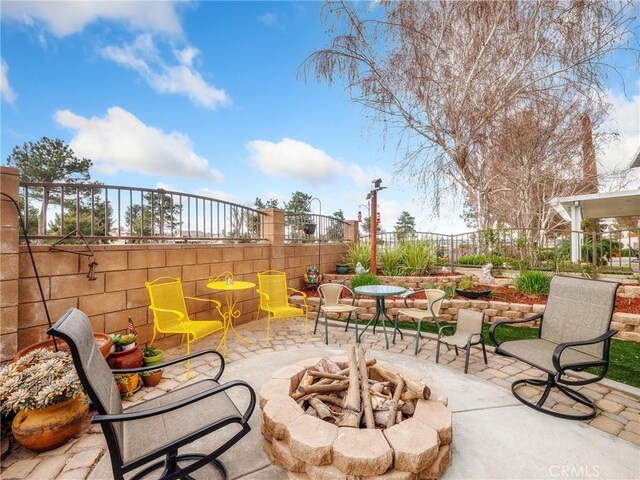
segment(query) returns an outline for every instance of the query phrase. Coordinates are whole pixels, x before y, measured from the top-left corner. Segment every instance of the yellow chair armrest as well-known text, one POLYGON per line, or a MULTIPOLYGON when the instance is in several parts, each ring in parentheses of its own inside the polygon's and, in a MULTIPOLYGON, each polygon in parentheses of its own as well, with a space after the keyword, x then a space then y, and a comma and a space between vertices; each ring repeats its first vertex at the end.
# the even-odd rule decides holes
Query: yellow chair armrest
POLYGON ((305 300, 307 296, 306 293, 303 292, 293 288, 289 287, 288 290, 295 292, 302 295, 304 299, 305 297, 305 300))
POLYGON ((149 306, 149 310, 150 309, 155 312, 156 311, 160 312, 173 313, 177 316, 180 321, 184 318, 184 314, 181 312, 177 310, 160 308, 159 307, 149 306))
POLYGON ((183 298, 187 299, 199 301, 214 303, 218 309, 219 308, 221 307, 221 303, 219 301, 211 299, 206 299, 194 297, 186 297, 186 296, 183 298))
POLYGON ((256 292, 265 297, 268 302, 270 299, 269 295, 267 293, 260 291, 262 290, 256 289, 256 292))

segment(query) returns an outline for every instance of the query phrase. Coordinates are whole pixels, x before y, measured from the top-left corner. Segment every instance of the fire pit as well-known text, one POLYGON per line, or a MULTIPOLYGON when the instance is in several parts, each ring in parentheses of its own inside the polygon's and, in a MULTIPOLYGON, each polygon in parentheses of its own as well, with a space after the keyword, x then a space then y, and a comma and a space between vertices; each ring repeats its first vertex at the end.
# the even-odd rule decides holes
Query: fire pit
POLYGON ((276 371, 260 391, 260 403, 265 450, 271 462, 297 474, 294 478, 312 480, 364 478, 383 478, 391 480, 426 480, 440 477, 450 462, 452 434, 451 412, 447 407, 447 397, 432 386, 426 386, 417 374, 405 368, 372 359, 365 360, 365 352, 361 348, 357 359, 354 347, 347 355, 308 359, 276 371))

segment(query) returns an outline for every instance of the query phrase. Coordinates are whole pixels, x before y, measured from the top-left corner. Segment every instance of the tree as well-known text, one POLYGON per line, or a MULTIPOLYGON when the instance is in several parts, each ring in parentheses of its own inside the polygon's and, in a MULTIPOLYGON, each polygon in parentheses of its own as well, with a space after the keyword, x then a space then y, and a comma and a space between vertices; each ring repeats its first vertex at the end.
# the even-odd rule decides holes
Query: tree
MULTIPOLYGON (((26 182, 61 183, 77 183, 88 182, 90 178, 89 170, 92 165, 92 160, 76 157, 72 149, 61 140, 42 137, 37 143, 27 142, 21 147, 15 146, 6 160, 7 165, 15 167, 19 170, 21 181, 26 182)), ((44 235, 44 217, 49 203, 55 202, 60 198, 46 189, 42 192, 31 190, 30 195, 33 199, 42 201, 38 217, 38 235, 44 235)))
POLYGON ((270 198, 265 202, 257 196, 254 203, 254 208, 258 209, 271 208, 279 208, 278 205, 278 199, 274 198, 270 198))
POLYGON ((415 232, 415 218, 406 211, 402 211, 396 222, 395 229, 396 235, 400 241, 402 241, 415 232))
MULTIPOLYGON (((124 216, 125 220, 125 224, 129 229, 129 235, 133 237, 168 236, 176 236, 178 230, 180 225, 180 214, 182 210, 182 206, 173 202, 172 196, 161 189, 155 191, 142 193, 141 202, 132 204, 125 212, 124 216)), ((187 236, 191 233, 189 232, 182 232, 187 236)))
POLYGON ((309 213, 311 212, 310 203, 312 199, 311 195, 299 191, 295 191, 292 195, 289 201, 284 203, 284 208, 287 213, 294 213, 298 214, 309 213))
MULTIPOLYGON (((574 105, 581 118, 585 111, 600 116, 605 108, 600 95, 604 90, 603 81, 609 69, 604 58, 613 52, 626 48, 635 37, 627 34, 634 19, 634 2, 524 0, 519 2, 476 1, 472 2, 426 2, 420 1, 380 2, 375 9, 368 4, 352 4, 345 1, 328 3, 325 10, 331 36, 330 45, 311 54, 304 65, 304 72, 315 71, 317 77, 331 83, 338 77, 344 79, 353 101, 362 105, 372 118, 381 122, 385 130, 398 129, 403 150, 395 169, 415 179, 426 194, 428 189, 437 212, 444 188, 461 187, 467 199, 472 199, 479 228, 486 228, 491 222, 489 199, 506 188, 495 180, 501 175, 494 167, 497 157, 493 149, 501 125, 510 117, 528 109, 534 104, 557 105, 560 109, 574 105)), ((556 169, 556 177, 563 174, 556 169)))

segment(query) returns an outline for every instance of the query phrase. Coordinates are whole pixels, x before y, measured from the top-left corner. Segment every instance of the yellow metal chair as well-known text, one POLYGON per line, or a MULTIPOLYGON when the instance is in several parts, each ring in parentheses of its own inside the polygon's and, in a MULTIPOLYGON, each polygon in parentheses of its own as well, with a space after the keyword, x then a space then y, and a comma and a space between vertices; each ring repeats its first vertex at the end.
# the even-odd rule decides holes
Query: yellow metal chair
MULTIPOLYGON (((187 354, 190 354, 190 344, 194 341, 224 329, 224 322, 217 320, 191 320, 187 309, 185 299, 211 303, 212 307, 216 309, 222 318, 220 301, 193 297, 185 297, 180 278, 174 277, 160 277, 150 282, 144 282, 149 294, 151 303, 149 307, 154 313, 154 331, 151 342, 152 345, 158 333, 182 334, 187 338, 187 354)), ((190 368, 188 364, 188 375, 190 375, 190 368)))
POLYGON ((285 272, 270 270, 258 273, 259 288, 257 291, 260 296, 259 306, 256 317, 256 323, 261 311, 267 312, 267 344, 270 344, 270 322, 272 319, 296 317, 305 317, 305 340, 308 336, 308 312, 305 293, 301 291, 288 287, 285 272), (293 293, 299 293, 303 298, 303 307, 299 308, 289 304, 289 296, 293 293))

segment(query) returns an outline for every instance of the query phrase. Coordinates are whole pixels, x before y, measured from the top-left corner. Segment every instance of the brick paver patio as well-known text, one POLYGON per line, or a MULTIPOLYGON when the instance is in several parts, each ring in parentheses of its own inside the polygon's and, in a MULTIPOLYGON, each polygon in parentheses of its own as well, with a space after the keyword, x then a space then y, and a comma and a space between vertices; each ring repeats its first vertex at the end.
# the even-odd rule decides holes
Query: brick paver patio
MULTIPOLYGON (((106 452, 106 445, 99 425, 89 426, 78 436, 57 449, 39 454, 19 447, 3 461, 1 475, 4 480, 31 478, 40 480, 57 479, 61 480, 86 479, 94 467, 106 452)), ((607 382, 583 386, 580 391, 596 401, 600 413, 587 423, 591 426, 640 446, 640 390, 629 387, 613 385, 607 382)), ((265 339, 266 324, 264 320, 260 321, 255 332, 250 325, 243 325, 237 328, 241 334, 256 343, 248 344, 229 334, 227 362, 232 362, 269 352, 324 346, 324 341, 319 332, 305 340, 303 336, 303 321, 291 319, 286 326, 281 320, 272 323, 272 345, 267 345, 265 339)), ((525 377, 541 376, 541 372, 513 359, 493 355, 489 348, 488 355, 488 365, 483 364, 481 350, 475 350, 470 357, 469 373, 508 390, 514 380, 525 377)), ((124 400, 125 404, 151 398, 174 388, 187 381, 185 366, 179 365, 166 369, 162 381, 156 388, 144 388, 132 397, 124 400)), ((329 329, 329 345, 340 348, 356 343, 352 327, 344 333, 344 323, 332 322, 329 329)), ((546 404, 559 411, 580 410, 581 406, 577 406, 568 398, 552 393, 546 404)), ((381 350, 385 348, 384 336, 379 329, 375 335, 368 329, 362 340, 363 347, 373 350, 381 350)), ((435 363, 436 342, 427 335, 422 341, 418 358, 435 363)), ((456 357, 454 351, 448 352, 444 349, 439 362, 459 371, 463 376, 464 356, 456 357)), ((391 346, 390 351, 413 356, 415 336, 405 333, 404 339, 391 346)), ((212 370, 203 360, 198 359, 192 362, 192 381, 212 370)), ((196 341, 194 350, 209 348, 217 344, 217 336, 196 341)), ((183 354, 184 350, 177 348, 165 352, 169 358, 183 354)), ((538 394, 536 387, 523 387, 528 397, 538 394)), ((314 323, 310 320, 310 331, 314 323)))

